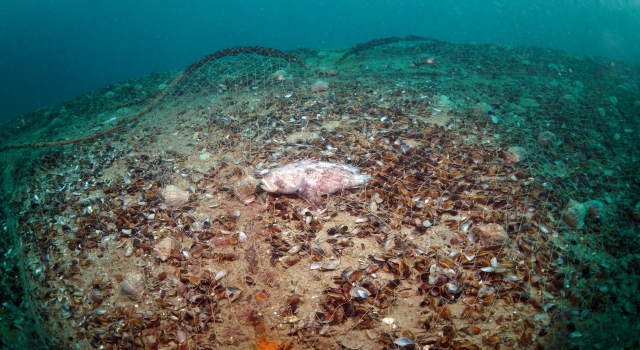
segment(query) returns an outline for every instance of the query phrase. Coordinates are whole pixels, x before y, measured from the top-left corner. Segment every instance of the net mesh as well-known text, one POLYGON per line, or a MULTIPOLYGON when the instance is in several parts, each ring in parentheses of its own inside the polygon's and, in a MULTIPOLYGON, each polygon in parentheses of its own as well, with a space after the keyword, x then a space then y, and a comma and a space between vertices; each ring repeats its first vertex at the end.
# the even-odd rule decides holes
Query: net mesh
MULTIPOLYGON (((4 177, 6 231, 15 238, 13 255, 23 273, 26 301, 14 303, 30 309, 45 346, 136 348, 350 348, 474 348, 504 346, 561 348, 586 342, 600 344, 629 330, 632 325, 600 329, 620 314, 637 314, 637 279, 629 278, 637 269, 638 174, 637 68, 628 64, 543 49, 454 44, 417 37, 375 40, 348 50, 300 50, 289 54, 266 48, 234 48, 209 55, 183 71, 158 74, 112 86, 34 113, 10 124, 6 150, 26 139, 70 145, 63 148, 8 150, 3 158, 16 169, 4 177), (266 193, 257 181, 271 169, 308 158, 355 167, 373 177, 362 189, 324 195, 320 210, 296 196, 266 193), (145 279, 134 301, 123 294, 121 284, 133 272, 145 279), (170 236, 180 247, 170 246, 166 262, 159 258, 159 250, 170 236)), ((631 346, 635 340, 622 337, 621 344, 631 346)))

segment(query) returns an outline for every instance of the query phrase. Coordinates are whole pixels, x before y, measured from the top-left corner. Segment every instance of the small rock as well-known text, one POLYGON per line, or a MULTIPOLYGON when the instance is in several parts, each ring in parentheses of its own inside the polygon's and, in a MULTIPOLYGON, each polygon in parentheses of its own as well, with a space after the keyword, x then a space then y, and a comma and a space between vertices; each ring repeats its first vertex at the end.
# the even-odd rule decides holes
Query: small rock
POLYGON ((508 235, 505 229, 501 225, 493 223, 488 224, 477 226, 477 231, 479 232, 478 239, 480 243, 486 246, 501 245, 509 241, 508 235))
POLYGON ((580 229, 584 227, 584 220, 587 212, 587 208, 584 204, 577 202, 573 200, 570 200, 563 214, 563 221, 570 227, 574 229, 580 229))
POLYGON ((511 164, 515 164, 520 162, 525 159, 526 155, 526 151, 524 148, 516 146, 512 146, 508 148, 508 149, 505 153, 505 159, 507 163, 511 164))
POLYGON ((311 88, 312 92, 318 93, 327 91, 329 88, 329 87, 328 83, 319 80, 314 83, 311 88))
POLYGON ((168 185, 162 192, 163 198, 164 196, 166 206, 170 208, 179 206, 185 203, 189 200, 189 192, 185 191, 174 185, 168 185))
POLYGON ((471 113, 471 115, 475 116, 476 117, 481 117, 486 113, 492 110, 492 107, 488 104, 484 102, 480 102, 476 104, 475 104, 471 113))
POLYGON ((538 137, 538 141, 542 146, 546 148, 550 148, 555 147, 557 139, 557 137, 553 132, 547 131, 543 131, 545 132, 540 133, 538 137))
POLYGON ((276 81, 282 81, 286 80, 287 72, 283 70, 278 70, 272 74, 272 79, 276 81))
POLYGON ((635 207, 631 209, 630 213, 631 219, 637 222, 640 222, 640 202, 638 202, 635 206, 635 207))
POLYGON ((584 203, 583 203, 586 208, 586 209, 590 216, 597 219, 601 218, 604 214, 605 212, 604 203, 600 201, 596 200, 591 200, 584 203))
POLYGON ((550 325, 551 323, 551 319, 549 315, 545 312, 540 312, 534 316, 534 321, 541 323, 542 326, 546 327, 550 325))
POLYGON ((234 193, 236 197, 241 203, 245 204, 249 204, 256 200, 256 192, 258 181, 251 176, 247 176, 239 181, 234 187, 234 193))

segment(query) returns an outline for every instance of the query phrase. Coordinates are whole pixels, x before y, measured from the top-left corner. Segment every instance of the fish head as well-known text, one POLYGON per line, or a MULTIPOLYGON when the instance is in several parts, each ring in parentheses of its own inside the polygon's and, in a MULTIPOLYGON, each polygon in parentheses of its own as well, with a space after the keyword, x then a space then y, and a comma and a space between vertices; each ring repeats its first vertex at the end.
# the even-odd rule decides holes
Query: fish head
POLYGON ((273 170, 264 176, 261 182, 265 190, 272 193, 291 194, 297 192, 301 185, 304 179, 304 173, 296 168, 281 168, 273 170))

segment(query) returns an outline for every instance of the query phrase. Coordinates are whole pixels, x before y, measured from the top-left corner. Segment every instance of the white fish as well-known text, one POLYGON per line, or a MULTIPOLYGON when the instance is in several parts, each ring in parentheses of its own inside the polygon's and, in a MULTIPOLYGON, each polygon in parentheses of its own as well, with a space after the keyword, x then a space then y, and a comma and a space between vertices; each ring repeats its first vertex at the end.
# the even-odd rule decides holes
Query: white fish
POLYGON ((306 201, 315 208, 319 208, 322 203, 321 195, 326 194, 332 194, 344 190, 357 188, 362 186, 370 181, 371 176, 367 175, 359 174, 359 170, 350 166, 318 161, 311 159, 289 164, 283 167, 271 170, 262 180, 265 189, 270 192, 284 194, 295 194, 306 201))

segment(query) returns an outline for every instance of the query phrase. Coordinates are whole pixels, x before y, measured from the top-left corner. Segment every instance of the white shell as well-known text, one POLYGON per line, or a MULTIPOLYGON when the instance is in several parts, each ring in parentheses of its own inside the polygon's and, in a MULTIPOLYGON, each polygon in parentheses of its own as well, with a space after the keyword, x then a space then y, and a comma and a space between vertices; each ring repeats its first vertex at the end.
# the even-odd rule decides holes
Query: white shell
POLYGON ((249 204, 256 200, 256 187, 259 181, 249 176, 247 176, 236 184, 234 188, 234 192, 237 198, 244 204, 249 204))
POLYGON ((316 270, 322 267, 322 262, 313 262, 310 268, 310 270, 316 270))
POLYGON ((162 239, 158 242, 154 248, 154 255, 163 262, 167 260, 176 252, 181 248, 181 244, 175 239, 170 237, 167 237, 162 239))
POLYGON ((217 281, 224 277, 225 275, 226 277, 227 272, 226 270, 222 270, 218 272, 215 276, 215 280, 217 281))
POLYGON ((355 287, 351 289, 350 292, 351 297, 356 298, 360 298, 365 299, 369 297, 370 293, 365 288, 361 287, 355 287))

